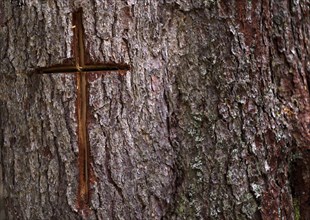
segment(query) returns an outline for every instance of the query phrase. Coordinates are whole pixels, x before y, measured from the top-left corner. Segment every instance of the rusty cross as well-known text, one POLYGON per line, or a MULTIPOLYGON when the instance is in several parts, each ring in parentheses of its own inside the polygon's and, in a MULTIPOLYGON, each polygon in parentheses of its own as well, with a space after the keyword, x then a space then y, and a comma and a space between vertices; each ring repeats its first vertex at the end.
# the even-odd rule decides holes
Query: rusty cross
POLYGON ((82 18, 82 8, 73 13, 73 25, 72 27, 74 32, 73 41, 74 65, 57 65, 49 67, 40 68, 38 72, 47 74, 50 73, 68 73, 72 72, 76 74, 77 102, 78 131, 79 160, 79 186, 78 199, 79 207, 84 207, 88 205, 90 197, 89 186, 90 159, 89 156, 90 150, 87 129, 87 119, 88 97, 87 87, 88 87, 87 76, 89 72, 98 72, 105 73, 108 71, 123 71, 129 70, 129 65, 125 64, 115 64, 111 63, 95 64, 86 64, 85 57, 84 32, 82 18))

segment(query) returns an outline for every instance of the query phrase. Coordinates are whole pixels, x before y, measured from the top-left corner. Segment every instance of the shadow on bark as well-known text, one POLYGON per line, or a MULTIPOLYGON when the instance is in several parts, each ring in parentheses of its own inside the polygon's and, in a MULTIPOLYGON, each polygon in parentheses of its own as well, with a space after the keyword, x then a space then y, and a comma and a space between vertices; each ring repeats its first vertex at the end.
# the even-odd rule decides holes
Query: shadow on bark
POLYGON ((294 216, 296 220, 303 220, 310 219, 310 150, 306 150, 301 153, 295 155, 292 162, 291 167, 291 177, 290 181, 292 192, 294 208, 294 216))

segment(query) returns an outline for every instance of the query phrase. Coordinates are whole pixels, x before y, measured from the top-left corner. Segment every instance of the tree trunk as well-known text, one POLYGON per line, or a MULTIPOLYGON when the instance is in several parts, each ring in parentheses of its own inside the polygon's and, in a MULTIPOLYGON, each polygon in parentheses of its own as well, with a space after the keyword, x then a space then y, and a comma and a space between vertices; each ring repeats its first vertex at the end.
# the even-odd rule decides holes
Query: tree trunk
POLYGON ((7 219, 310 219, 309 165, 310 135, 309 99, 310 45, 309 3, 305 0, 260 0, 216 0, 169 0, 147 1, 124 0, 104 1, 43 1, 13 0, 0 2, 0 145, 1 167, 3 171, 4 200, 7 219), (38 68, 71 62, 74 55, 72 14, 80 8, 83 10, 86 53, 90 62, 123 63, 130 65, 130 70, 121 75, 115 70, 103 75, 91 73, 88 79, 88 124, 87 129, 90 151, 90 173, 89 177, 90 197, 87 207, 79 205, 79 151, 77 110, 76 77, 74 73, 52 74, 38 74, 38 68))

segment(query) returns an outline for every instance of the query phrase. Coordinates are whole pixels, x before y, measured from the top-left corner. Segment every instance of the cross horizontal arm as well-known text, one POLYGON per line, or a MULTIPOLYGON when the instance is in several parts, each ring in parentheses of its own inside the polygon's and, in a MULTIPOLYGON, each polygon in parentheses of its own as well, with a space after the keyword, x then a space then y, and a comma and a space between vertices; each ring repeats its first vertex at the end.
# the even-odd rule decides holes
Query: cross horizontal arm
POLYGON ((111 71, 124 70, 128 70, 130 69, 129 65, 125 64, 101 64, 97 65, 86 65, 82 67, 70 66, 58 66, 42 68, 40 69, 40 73, 44 74, 45 73, 56 73, 75 72, 85 72, 104 71, 111 71))

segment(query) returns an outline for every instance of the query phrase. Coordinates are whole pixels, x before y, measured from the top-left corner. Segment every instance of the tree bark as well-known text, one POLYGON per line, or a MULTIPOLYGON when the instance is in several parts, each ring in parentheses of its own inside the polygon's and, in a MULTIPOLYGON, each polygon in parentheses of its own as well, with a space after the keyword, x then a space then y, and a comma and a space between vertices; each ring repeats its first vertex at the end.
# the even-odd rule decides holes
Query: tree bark
POLYGON ((309 3, 305 0, 233 0, 168 0, 148 1, 122 0, 95 1, 41 1, 15 0, 0 2, 0 150, 5 209, 9 219, 309 219, 310 181, 309 161, 310 139, 309 95, 310 69, 310 32, 309 3), (79 9, 83 8, 86 50, 92 62, 112 62, 129 64, 131 68, 124 76, 114 72, 105 75, 93 74, 88 79, 89 104, 88 127, 91 162, 90 188, 91 194, 89 208, 81 209, 78 204, 78 145, 76 107, 76 76, 72 74, 37 74, 38 68, 72 61, 72 13, 79 9))

